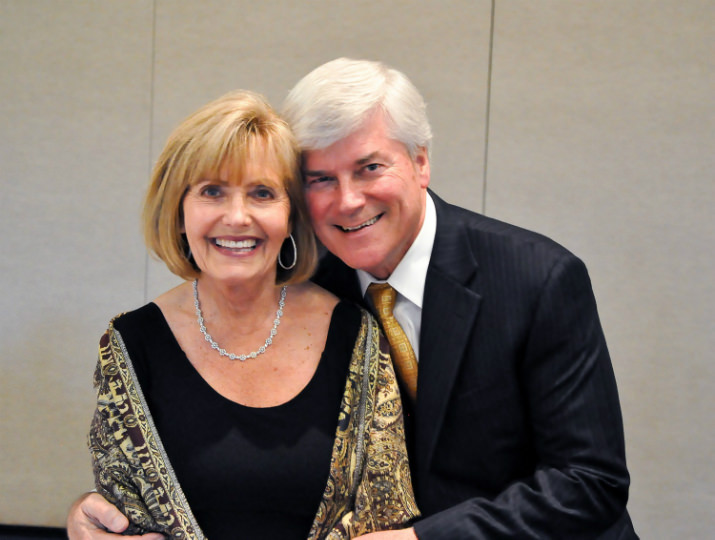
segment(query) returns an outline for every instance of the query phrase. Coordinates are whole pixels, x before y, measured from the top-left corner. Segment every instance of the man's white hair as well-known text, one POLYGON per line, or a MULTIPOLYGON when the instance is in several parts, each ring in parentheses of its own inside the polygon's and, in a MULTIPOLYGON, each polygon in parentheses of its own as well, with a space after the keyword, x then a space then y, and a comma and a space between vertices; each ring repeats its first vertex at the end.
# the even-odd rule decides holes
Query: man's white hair
POLYGON ((294 132, 302 150, 322 149, 355 132, 374 112, 379 111, 385 114, 390 137, 403 143, 413 159, 421 146, 430 151, 432 135, 423 98, 408 78, 401 72, 375 61, 338 58, 316 68, 299 81, 289 93, 284 102, 282 113, 294 132))

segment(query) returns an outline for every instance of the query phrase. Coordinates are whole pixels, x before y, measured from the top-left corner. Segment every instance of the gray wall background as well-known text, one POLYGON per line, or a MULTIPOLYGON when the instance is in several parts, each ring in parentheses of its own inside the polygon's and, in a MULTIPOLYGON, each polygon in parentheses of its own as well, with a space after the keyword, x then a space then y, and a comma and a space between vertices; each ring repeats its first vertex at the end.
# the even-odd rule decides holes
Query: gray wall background
POLYGON ((620 389, 632 482, 630 511, 642 538, 707 538, 715 527, 714 396, 714 184, 715 2, 706 0, 399 0, 211 1, 165 0, 0 0, 0 269, 0 524, 62 525, 69 503, 92 484, 84 438, 94 402, 91 381, 98 339, 112 315, 139 306, 177 281, 160 265, 148 259, 139 234, 139 207, 151 166, 171 128, 195 108, 229 90, 242 87, 263 92, 276 106, 299 77, 320 63, 341 55, 381 59, 406 72, 426 96, 435 134, 432 187, 448 200, 551 236, 582 256, 590 270, 620 389))

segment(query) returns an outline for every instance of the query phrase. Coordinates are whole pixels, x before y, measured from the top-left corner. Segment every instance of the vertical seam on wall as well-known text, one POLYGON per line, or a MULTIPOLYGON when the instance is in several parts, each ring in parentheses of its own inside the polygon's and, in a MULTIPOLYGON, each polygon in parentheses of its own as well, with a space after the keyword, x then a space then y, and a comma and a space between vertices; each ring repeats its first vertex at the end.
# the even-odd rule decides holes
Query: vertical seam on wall
MULTIPOLYGON (((151 53, 150 74, 150 98, 148 134, 149 138, 148 147, 149 152, 148 159, 148 177, 150 177, 152 168, 154 121, 154 97, 155 75, 156 47, 156 0, 153 0, 152 5, 151 53)), ((145 248, 144 286, 143 297, 144 295, 144 303, 148 303, 149 271, 149 250, 145 248)), ((142 239, 143 237, 143 223, 142 221, 142 239)))
POLYGON ((489 42, 488 65, 486 102, 485 125, 484 152, 483 164, 482 207, 482 213, 486 215, 487 184, 488 166, 489 137, 490 125, 491 92, 493 51, 494 35, 495 7, 496 0, 492 0, 491 5, 490 35, 489 42))

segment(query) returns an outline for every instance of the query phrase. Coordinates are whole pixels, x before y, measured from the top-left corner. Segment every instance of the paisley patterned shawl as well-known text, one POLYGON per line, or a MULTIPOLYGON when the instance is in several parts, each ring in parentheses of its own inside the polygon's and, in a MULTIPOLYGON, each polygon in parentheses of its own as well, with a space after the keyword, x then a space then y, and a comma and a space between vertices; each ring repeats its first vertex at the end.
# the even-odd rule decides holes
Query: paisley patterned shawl
MULTIPOLYGON (((341 403, 327 484, 307 539, 346 539, 375 531, 405 527, 420 514, 414 500, 405 444, 401 402, 387 343, 371 315, 363 310, 360 331, 352 353, 346 385, 341 403)), ((200 539, 205 537, 192 513, 161 443, 121 335, 111 323, 100 341, 98 362, 94 377, 97 394, 97 406, 88 437, 97 491, 120 509, 130 520, 129 535, 155 531, 179 539, 200 539)))

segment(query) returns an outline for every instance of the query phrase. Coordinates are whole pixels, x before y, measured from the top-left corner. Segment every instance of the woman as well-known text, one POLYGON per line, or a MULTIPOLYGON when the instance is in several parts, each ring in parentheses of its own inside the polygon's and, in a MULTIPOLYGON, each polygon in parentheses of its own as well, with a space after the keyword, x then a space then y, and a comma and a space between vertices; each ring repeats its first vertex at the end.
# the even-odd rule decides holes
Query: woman
POLYGON ((100 343, 100 355, 95 377, 98 399, 89 439, 98 492, 118 506, 130 518, 130 533, 157 531, 176 538, 347 538, 377 530, 400 527, 418 515, 412 493, 404 441, 401 406, 386 344, 371 316, 307 281, 318 259, 298 173, 298 150, 289 128, 258 94, 235 92, 210 103, 189 117, 173 132, 153 171, 143 215, 146 245, 185 282, 138 310, 114 318, 100 343))

